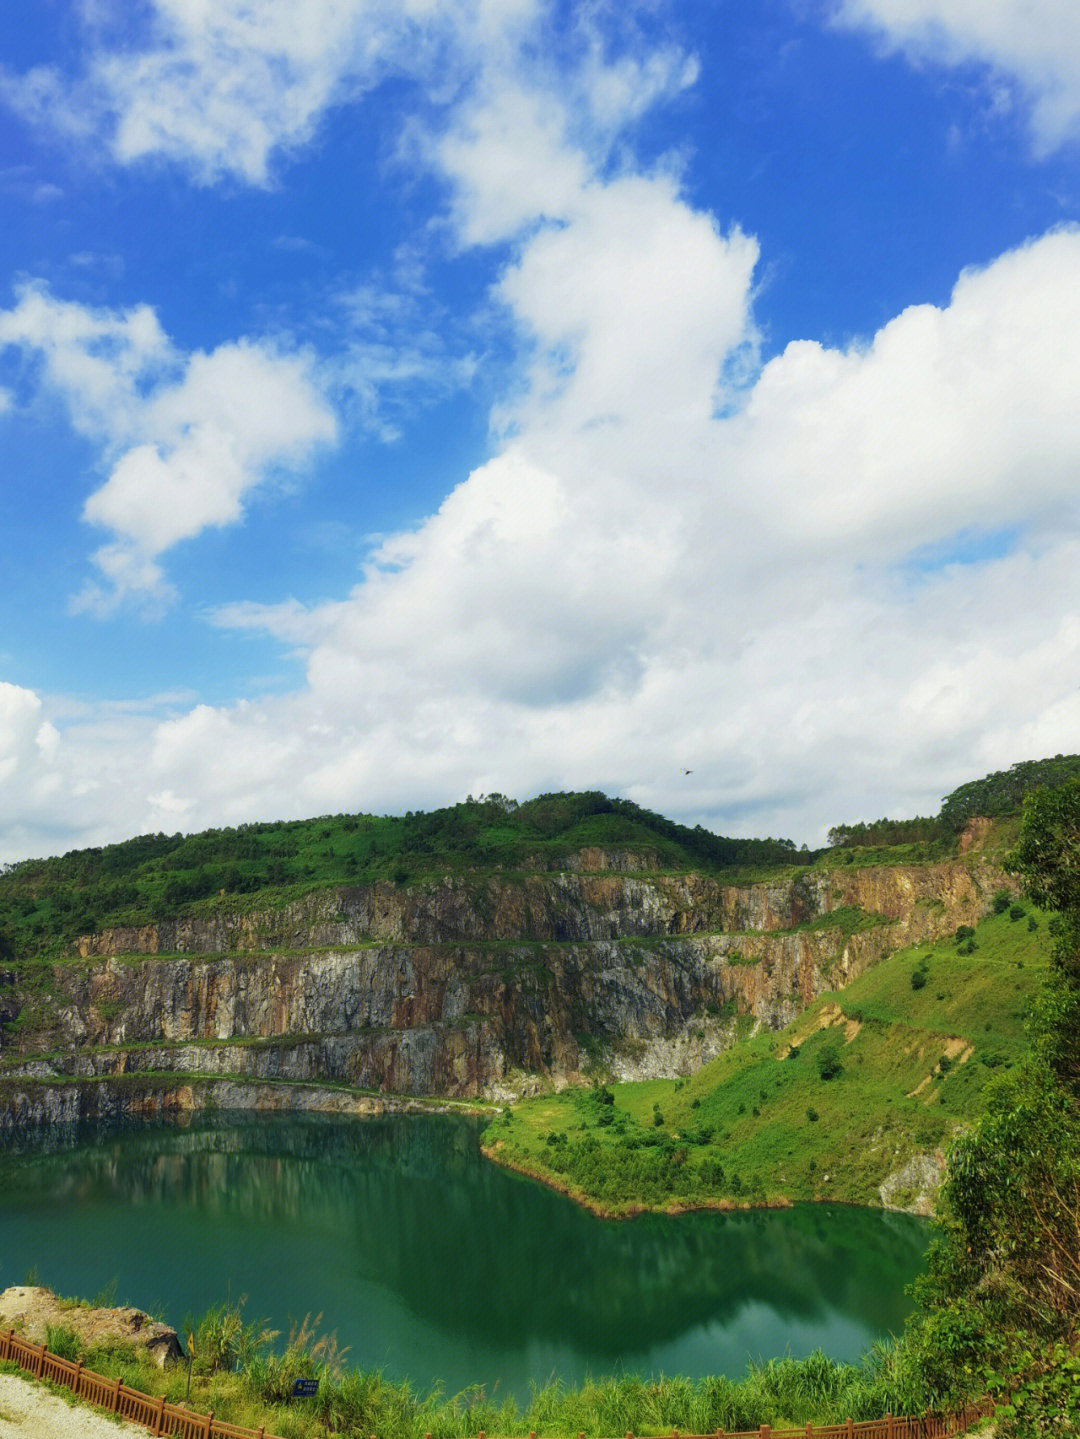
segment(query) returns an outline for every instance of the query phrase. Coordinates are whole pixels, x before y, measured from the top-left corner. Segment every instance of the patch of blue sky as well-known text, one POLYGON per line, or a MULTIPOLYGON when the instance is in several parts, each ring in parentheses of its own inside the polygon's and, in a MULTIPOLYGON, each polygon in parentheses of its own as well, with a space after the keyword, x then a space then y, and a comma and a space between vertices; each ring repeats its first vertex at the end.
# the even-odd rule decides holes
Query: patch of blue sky
POLYGON ((902 572, 915 584, 955 566, 980 566, 1007 558, 1017 550, 1023 534, 1023 526, 1013 525, 990 531, 984 531, 972 528, 963 530, 943 541, 918 547, 903 561, 902 572))

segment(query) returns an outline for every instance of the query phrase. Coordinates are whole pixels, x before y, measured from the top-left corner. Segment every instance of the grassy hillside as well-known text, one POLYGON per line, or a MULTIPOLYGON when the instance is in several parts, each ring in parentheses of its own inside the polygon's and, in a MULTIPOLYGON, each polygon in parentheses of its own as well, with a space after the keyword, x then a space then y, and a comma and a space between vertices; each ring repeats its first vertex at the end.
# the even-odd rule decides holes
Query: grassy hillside
MULTIPOLYGON (((484 1144, 501 1161, 527 1170, 606 1212, 700 1204, 738 1204, 820 1199, 878 1203, 878 1186, 915 1154, 933 1154, 960 1125, 983 1113, 987 1083, 1019 1062, 1026 1050, 1024 1019, 1047 964, 1047 921, 1027 904, 990 916, 969 936, 947 944, 900 951, 836 994, 825 994, 784 1031, 751 1036, 686 1080, 602 1085, 529 1099, 488 1127, 484 1144)), ((892 1202, 904 1205, 913 1195, 899 1189, 892 1202)))

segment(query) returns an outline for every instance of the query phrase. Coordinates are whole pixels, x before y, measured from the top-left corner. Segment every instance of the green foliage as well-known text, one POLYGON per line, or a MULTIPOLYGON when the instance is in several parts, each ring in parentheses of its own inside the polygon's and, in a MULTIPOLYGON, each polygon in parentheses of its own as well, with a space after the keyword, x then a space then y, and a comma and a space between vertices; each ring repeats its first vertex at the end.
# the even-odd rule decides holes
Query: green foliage
POLYGON ((203 1374, 230 1372, 243 1365, 262 1348, 272 1342, 278 1333, 269 1329, 265 1321, 244 1322, 242 1310, 247 1296, 242 1296, 238 1303, 222 1302, 209 1309, 197 1321, 186 1315, 182 1328, 195 1371, 203 1374))
POLYGON ((847 850, 871 847, 915 846, 923 850, 924 859, 942 852, 972 817, 979 816, 999 818, 1020 813, 1026 796, 1039 789, 1053 790, 1080 778, 1080 755, 1058 755, 1052 758, 1018 763, 1006 771, 996 772, 961 786, 945 797, 937 816, 902 820, 882 819, 870 823, 840 824, 827 831, 830 846, 847 850))
POLYGON ((951 830, 958 833, 973 816, 997 817, 1021 812, 1026 796, 1040 789, 1050 791, 1080 778, 1080 755, 1058 755, 1044 760, 1019 762, 1006 771, 995 772, 979 780, 960 786, 943 800, 940 815, 942 822, 951 830))
POLYGON ((907 820, 882 819, 869 823, 843 824, 830 828, 827 835, 829 845, 834 848, 849 848, 869 846, 892 846, 931 842, 940 838, 944 831, 940 822, 936 817, 918 817, 907 820))
MULTIPOLYGON (((1010 862, 1033 902, 1054 910, 1054 965, 1040 995, 1032 1023, 1033 1059, 990 1089, 986 1116, 951 1145, 940 1207, 941 1237, 930 1251, 928 1273, 915 1288, 921 1308, 905 1342, 909 1359, 931 1401, 954 1401, 983 1387, 1012 1393, 998 1415, 1003 1436, 1078 1432, 1080 1411, 1080 1179, 1080 923, 1080 780, 1027 795, 1020 840, 1010 862)), ((1005 894, 994 910, 1012 920, 1023 916, 1005 894)))
POLYGON ((83 1344, 77 1333, 69 1326, 61 1324, 57 1325, 46 1325, 46 1345, 51 1352, 61 1358, 76 1362, 83 1354, 83 1344))
MULTIPOLYGON (((473 1439, 478 1432, 513 1435, 532 1431, 543 1438, 580 1433, 588 1438, 630 1432, 637 1435, 757 1430, 760 1425, 825 1424, 847 1415, 857 1420, 917 1409, 911 1371, 894 1345, 880 1345, 859 1364, 838 1363, 819 1350, 799 1359, 789 1357, 748 1364, 742 1378, 663 1376, 645 1378, 625 1372, 571 1386, 554 1379, 534 1385, 524 1405, 474 1386, 446 1399, 438 1389, 421 1396, 408 1382, 390 1383, 380 1372, 346 1370, 333 1337, 319 1337, 316 1321, 295 1326, 283 1351, 262 1344, 233 1374, 193 1372, 189 1407, 202 1414, 212 1409, 219 1421, 300 1439, 326 1439, 327 1434, 394 1439, 473 1439), (296 1378, 316 1378, 316 1396, 300 1405, 287 1403, 296 1378)), ((161 1371, 146 1354, 124 1344, 92 1348, 83 1356, 97 1372, 176 1403, 185 1400, 186 1376, 183 1368, 161 1371)))
POLYGON ((1027 895, 1035 904, 1055 911, 1051 924, 1053 973, 1043 993, 1034 1028, 1035 1051, 1074 1092, 1080 1096, 1080 779, 1059 789, 1038 791, 1027 802, 1019 841, 1009 860, 1009 868, 1021 877, 1027 895))
MULTIPOLYGON (((341 1380, 346 1351, 337 1347, 336 1335, 318 1335, 321 1314, 312 1321, 309 1313, 301 1323, 292 1325, 285 1349, 279 1352, 266 1348, 275 1335, 271 1334, 250 1348, 238 1361, 247 1381, 262 1401, 273 1403, 287 1401, 297 1378, 315 1378, 320 1381, 314 1409, 325 1413, 333 1398, 332 1381, 341 1380)), ((362 1382, 350 1385, 343 1396, 340 1385, 336 1396, 339 1413, 362 1407, 365 1400, 370 1400, 371 1380, 378 1380, 378 1376, 354 1376, 362 1382)))
POLYGON ((819 1075, 821 1079, 827 1081, 836 1078, 843 1073, 843 1065, 838 1045, 829 1042, 819 1050, 816 1062, 819 1075))
POLYGON ((1039 1435, 1063 1435, 1080 1433, 1080 1359, 1075 1348, 1059 1341, 1028 1363, 1010 1364, 1004 1374, 989 1376, 989 1388, 1004 1398, 995 1413, 996 1432, 1003 1439, 1025 1439, 1039 1435))
POLYGON ((1076 1333, 1080 1314, 1080 1117, 1063 1089, 1041 1071, 1029 1067, 1018 1079, 1005 1079, 994 1091, 990 1115, 952 1146, 939 1207, 941 1238, 930 1248, 928 1273, 914 1287, 920 1311, 907 1337, 908 1354, 923 1383, 927 1404, 952 1403, 975 1394, 1007 1372, 1021 1372, 1030 1364, 1032 1352, 1047 1341, 1063 1342, 1076 1333))

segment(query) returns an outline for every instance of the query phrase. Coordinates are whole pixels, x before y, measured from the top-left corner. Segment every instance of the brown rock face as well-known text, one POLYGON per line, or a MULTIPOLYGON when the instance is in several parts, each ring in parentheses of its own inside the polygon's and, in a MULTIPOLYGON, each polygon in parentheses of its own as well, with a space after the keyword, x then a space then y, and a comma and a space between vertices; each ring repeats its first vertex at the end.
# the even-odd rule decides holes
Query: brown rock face
POLYGON ((727 886, 714 877, 650 873, 648 855, 626 855, 621 870, 607 851, 584 850, 566 872, 401 890, 387 884, 316 892, 278 912, 175 921, 82 937, 77 950, 90 964, 55 968, 55 1002, 44 1029, 21 1036, 25 1051, 52 1050, 53 1058, 21 1067, 28 1078, 61 1072, 85 1077, 150 1071, 259 1080, 330 1081, 387 1092, 468 1097, 511 1094, 544 1082, 574 1080, 597 1051, 614 1073, 685 1073, 729 1045, 737 1013, 780 1028, 825 990, 839 987, 900 946, 945 935, 984 914, 1002 875, 977 859, 915 867, 839 867, 760 884, 727 886))

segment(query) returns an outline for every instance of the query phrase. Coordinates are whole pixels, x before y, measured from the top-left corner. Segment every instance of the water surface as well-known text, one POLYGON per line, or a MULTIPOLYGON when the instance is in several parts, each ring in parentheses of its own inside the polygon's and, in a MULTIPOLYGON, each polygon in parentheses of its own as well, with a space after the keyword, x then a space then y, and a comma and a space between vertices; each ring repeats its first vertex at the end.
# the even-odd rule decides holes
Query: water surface
POLYGON ((613 1372, 741 1375, 747 1361, 822 1348, 836 1359, 855 1360, 876 1340, 901 1329, 910 1304, 903 1291, 920 1270, 929 1226, 912 1217, 842 1206, 801 1206, 788 1210, 600 1220, 540 1185, 498 1168, 479 1155, 475 1122, 439 1116, 354 1119, 246 1114, 197 1115, 184 1124, 55 1129, 0 1150, 0 1287, 24 1282, 30 1270, 58 1293, 92 1297, 114 1284, 116 1300, 152 1309, 176 1327, 224 1297, 247 1295, 246 1316, 268 1319, 283 1332, 310 1313, 349 1350, 347 1363, 452 1394, 473 1383, 524 1398, 530 1382, 557 1376, 571 1383, 613 1372))

